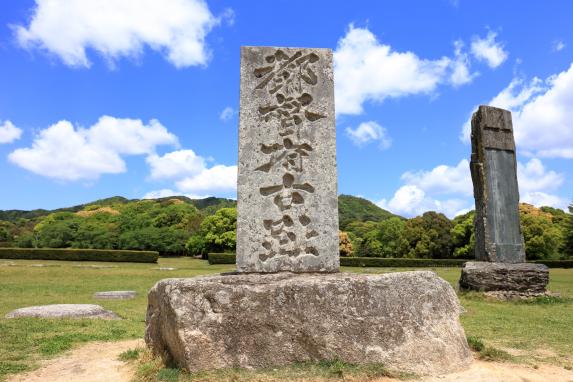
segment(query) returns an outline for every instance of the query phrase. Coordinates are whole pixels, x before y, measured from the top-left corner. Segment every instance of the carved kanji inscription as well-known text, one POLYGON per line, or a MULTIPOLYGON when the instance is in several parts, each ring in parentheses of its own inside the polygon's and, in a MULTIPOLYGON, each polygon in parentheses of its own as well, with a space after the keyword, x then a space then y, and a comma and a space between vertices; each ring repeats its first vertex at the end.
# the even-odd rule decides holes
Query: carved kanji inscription
POLYGON ((332 54, 330 50, 287 48, 243 47, 241 53, 241 106, 239 154, 237 265, 240 272, 260 272, 292 271, 297 272, 332 272, 338 270, 338 225, 336 179, 334 110, 332 75, 332 54))

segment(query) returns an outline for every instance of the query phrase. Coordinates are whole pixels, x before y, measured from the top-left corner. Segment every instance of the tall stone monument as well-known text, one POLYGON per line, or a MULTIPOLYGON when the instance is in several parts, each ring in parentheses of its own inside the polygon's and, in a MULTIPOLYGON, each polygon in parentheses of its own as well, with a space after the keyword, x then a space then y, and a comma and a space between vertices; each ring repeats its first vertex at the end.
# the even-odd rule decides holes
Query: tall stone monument
POLYGON ((461 308, 453 288, 433 272, 409 272, 378 275, 339 273, 338 222, 332 53, 329 49, 245 47, 241 49, 241 107, 240 111, 237 243, 237 272, 213 276, 161 280, 149 291, 145 338, 149 347, 167 363, 174 364, 192 371, 231 367, 263 368, 305 361, 340 360, 356 364, 379 363, 388 369, 424 374, 440 374, 462 369, 471 362, 471 354, 459 318, 461 308))
POLYGON ((238 186, 237 255, 237 268, 239 272, 337 272, 339 267, 337 189, 334 100, 332 53, 329 49, 300 49, 257 47, 242 47, 241 52, 241 71, 238 186))
POLYGON ((475 222, 475 257, 479 262, 465 263, 459 285, 466 289, 493 291, 505 291, 523 293, 544 293, 548 280, 548 270, 544 265, 530 264, 526 263, 524 242, 520 227, 519 206, 519 194, 517 176, 517 167, 511 115, 510 111, 488 106, 480 106, 472 117, 471 124, 472 128, 471 133, 472 150, 470 167, 473 184, 476 209, 475 222))
POLYGON ((472 117, 472 150, 470 166, 473 184, 476 207, 475 230, 476 244, 475 253, 477 261, 483 261, 509 263, 525 263, 525 254, 523 238, 520 227, 519 214, 519 193, 517 180, 515 146, 510 111, 492 107, 480 106, 478 110, 472 117))

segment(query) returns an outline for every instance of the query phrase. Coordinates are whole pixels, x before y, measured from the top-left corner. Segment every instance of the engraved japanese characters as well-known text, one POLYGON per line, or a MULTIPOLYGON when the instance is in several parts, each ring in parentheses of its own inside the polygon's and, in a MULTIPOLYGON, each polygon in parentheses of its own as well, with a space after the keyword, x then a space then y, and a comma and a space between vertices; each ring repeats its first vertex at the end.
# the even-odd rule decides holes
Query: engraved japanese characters
POLYGON ((239 140, 238 214, 237 231, 237 267, 240 272, 334 272, 338 271, 338 226, 332 54, 329 49, 318 49, 243 47, 241 51, 241 94, 239 140))

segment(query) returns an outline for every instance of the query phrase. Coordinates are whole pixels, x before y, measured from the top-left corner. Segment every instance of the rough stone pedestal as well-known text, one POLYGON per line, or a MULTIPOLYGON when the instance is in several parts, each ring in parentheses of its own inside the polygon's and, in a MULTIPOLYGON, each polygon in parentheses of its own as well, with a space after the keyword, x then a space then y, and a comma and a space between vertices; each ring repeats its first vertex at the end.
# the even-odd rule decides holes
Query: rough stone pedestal
POLYGON ((549 272, 548 267, 542 264, 522 263, 515 264, 503 263, 475 262, 468 262, 463 265, 461 276, 459 283, 461 289, 482 291, 487 292, 510 292, 516 295, 531 296, 544 294, 549 280, 549 272))
POLYGON ((256 368, 278 366, 302 361, 339 360, 355 364, 380 363, 389 369, 422 374, 441 374, 459 370, 469 365, 472 359, 465 335, 458 318, 461 308, 453 288, 431 271, 372 275, 343 273, 326 275, 282 273, 276 274, 242 274, 161 280, 150 290, 146 322, 145 340, 154 353, 161 356, 167 364, 173 364, 191 371, 233 367, 256 368))

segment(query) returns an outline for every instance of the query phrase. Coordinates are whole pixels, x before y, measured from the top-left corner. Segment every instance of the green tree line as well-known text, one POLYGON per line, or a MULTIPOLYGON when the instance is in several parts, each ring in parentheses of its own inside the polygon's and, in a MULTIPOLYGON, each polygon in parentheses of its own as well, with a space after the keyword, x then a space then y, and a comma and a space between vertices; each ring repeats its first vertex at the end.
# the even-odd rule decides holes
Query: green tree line
POLYGON ((66 211, 53 212, 47 215, 30 219, 18 218, 14 221, 0 221, 0 243, 4 246, 13 246, 25 248, 74 248, 109 249, 154 250, 165 256, 196 254, 201 254, 211 251, 233 250, 235 245, 236 208, 222 208, 215 210, 208 208, 200 210, 192 204, 176 199, 161 199, 159 200, 142 200, 109 204, 105 205, 91 204, 76 212, 66 211), (201 240, 200 251, 196 252, 196 240, 198 236, 201 240))
MULTIPOLYGON (((233 201, 213 198, 197 201, 181 197, 145 200, 131 200, 115 197, 90 204, 51 211, 37 210, 33 213, 26 211, 0 211, 11 220, 0 220, 0 246, 12 246, 28 248, 75 248, 153 250, 164 256, 175 255, 205 256, 208 252, 231 252, 235 250, 237 212, 233 201)), ((341 194, 339 201, 340 227, 340 256, 396 257, 407 258, 470 258, 474 257, 473 210, 451 220, 441 213, 431 211, 410 219, 391 214, 364 199, 341 194)), ((573 258, 573 216, 558 209, 547 207, 536 208, 523 203, 520 207, 521 221, 528 259, 554 259, 573 258)), ((573 213, 573 205, 568 209, 573 213)))
MULTIPOLYGON (((343 247, 341 241, 341 255, 348 256, 416 258, 473 258, 475 241, 474 232, 474 210, 458 216, 451 220, 441 213, 431 211, 410 219, 392 217, 379 221, 359 221, 347 223, 345 235, 349 238, 351 250, 348 249, 348 243, 343 247)), ((527 204, 520 204, 521 227, 524 238, 527 260, 548 259, 562 259, 573 258, 573 205, 569 207, 570 215, 559 209, 548 207, 537 208, 527 204)))

